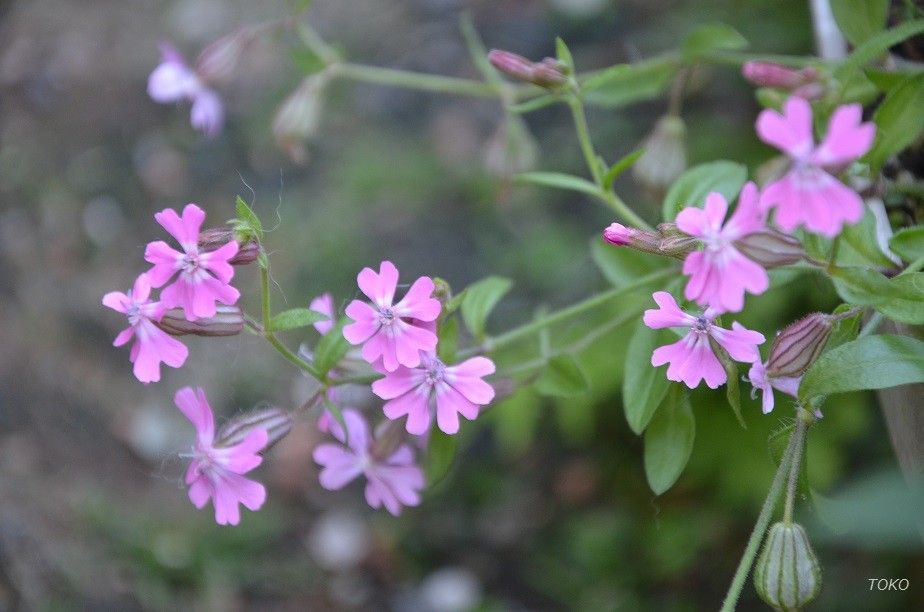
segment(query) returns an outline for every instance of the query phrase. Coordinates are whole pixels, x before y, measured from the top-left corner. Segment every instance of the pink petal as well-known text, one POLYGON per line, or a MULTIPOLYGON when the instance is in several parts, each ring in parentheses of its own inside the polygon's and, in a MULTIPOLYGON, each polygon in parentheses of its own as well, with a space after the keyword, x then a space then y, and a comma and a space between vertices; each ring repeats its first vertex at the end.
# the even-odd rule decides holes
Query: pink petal
POLYGON ((410 434, 420 435, 427 431, 430 425, 429 394, 429 386, 419 386, 412 391, 389 401, 384 404, 383 409, 385 416, 393 421, 407 415, 406 429, 410 434))
POLYGON ((236 240, 232 240, 214 251, 200 254, 199 257, 200 265, 205 269, 209 271, 219 280, 224 283, 229 283, 234 274, 234 267, 227 262, 238 253, 239 246, 236 240))
POLYGON ((213 449, 213 454, 227 471, 239 474, 244 474, 262 464, 262 457, 258 454, 267 445, 269 437, 267 431, 263 429, 254 429, 239 444, 230 447, 213 449))
POLYGON ((353 345, 361 344, 369 339, 378 331, 381 326, 378 319, 378 312, 366 303, 358 300, 354 300, 346 307, 345 314, 356 322, 344 326, 343 331, 344 338, 353 345))
POLYGON ((151 284, 156 287, 160 287, 167 283, 179 269, 183 258, 183 254, 170 247, 165 241, 153 241, 146 246, 144 258, 148 262, 154 265, 147 273, 151 284))
POLYGON ((351 482, 363 472, 357 457, 340 446, 332 444, 322 444, 314 449, 313 456, 315 462, 323 466, 319 476, 319 481, 322 487, 328 490, 339 490, 351 482))
POLYGON ((372 389, 373 393, 382 399, 389 400, 401 396, 423 383, 426 376, 426 372, 420 369, 412 369, 403 367, 399 367, 393 372, 385 374, 385 377, 377 380, 372 383, 372 389))
POLYGON ((744 186, 739 197, 737 206, 731 217, 722 230, 722 237, 729 241, 736 240, 749 234, 763 230, 766 224, 766 215, 759 205, 760 195, 757 186, 752 182, 748 182, 744 186))
POLYGON ((348 435, 348 445, 355 453, 360 454, 365 453, 371 444, 371 437, 368 423, 361 413, 354 409, 346 408, 342 412, 348 435))
POLYGON ((668 363, 667 378, 672 381, 683 382, 691 389, 696 387, 704 378, 709 388, 716 388, 727 380, 725 372, 717 358, 712 351, 707 339, 701 335, 692 332, 682 339, 675 343, 657 348, 653 353, 651 363, 655 367, 668 363))
POLYGON ((134 327, 129 327, 122 330, 116 337, 113 342, 113 346, 118 347, 123 345, 133 338, 134 334, 134 327))
POLYGON ((198 510, 204 507, 212 495, 211 487, 208 479, 203 476, 199 476, 190 483, 188 494, 190 500, 198 510))
POLYGON ((766 109, 760 113, 757 120, 756 129, 761 140, 776 147, 789 155, 792 159, 805 160, 811 154, 814 144, 812 129, 812 112, 809 103, 800 97, 792 96, 785 102, 783 115, 772 109, 766 109))
POLYGON ((383 481, 376 477, 369 477, 365 490, 365 496, 368 504, 373 508, 378 508, 384 506, 388 512, 394 516, 399 516, 401 512, 401 505, 393 493, 383 481))
POLYGON ((439 315, 441 311, 441 305, 439 301, 431 297, 434 287, 433 281, 427 277, 419 277, 412 285, 402 300, 395 305, 395 312, 401 317, 411 317, 424 321, 434 321, 439 315))
POLYGON ((199 387, 194 390, 190 387, 184 387, 177 391, 174 398, 175 404, 193 425, 196 429, 199 441, 206 446, 211 446, 214 436, 214 423, 213 412, 209 405, 204 391, 199 387))
POLYGON ((314 298, 309 305, 309 309, 324 315, 328 317, 329 321, 319 321, 313 324, 316 330, 322 335, 326 335, 333 327, 334 309, 333 297, 330 293, 326 293, 314 298))
POLYGON ((219 96, 210 89, 203 89, 194 94, 190 117, 192 127, 209 137, 213 137, 221 132, 224 121, 224 106, 219 96))
POLYGON ((875 135, 875 125, 871 123, 862 123, 862 106, 858 104, 849 104, 838 107, 831 117, 825 138, 812 155, 812 161, 822 166, 840 166, 850 163, 865 154, 871 148, 875 135))
POLYGON ((380 271, 377 275, 371 268, 365 268, 357 275, 357 284, 367 297, 380 307, 392 306, 393 299, 399 276, 397 268, 390 261, 383 261, 380 265, 380 271))
POLYGON ((395 352, 395 345, 394 338, 383 329, 380 329, 364 343, 361 352, 363 359, 370 363, 376 362, 381 357, 381 363, 386 372, 390 372, 396 370, 400 364, 397 359, 395 352))
POLYGON ((138 275, 133 283, 132 294, 132 301, 139 303, 147 301, 150 295, 151 285, 149 274, 143 273, 138 275))
POLYGON ((751 363, 758 361, 760 357, 757 346, 765 341, 765 337, 761 333, 745 328, 737 322, 733 322, 732 330, 728 330, 715 326, 710 327, 710 334, 728 353, 731 358, 737 361, 751 363))
POLYGON ((102 299, 102 304, 123 314, 127 312, 130 306, 131 302, 130 298, 125 293, 114 291, 104 295, 102 299))
POLYGON ((704 210, 695 206, 690 206, 681 210, 676 217, 676 223, 678 228, 683 232, 696 237, 702 238, 706 236, 708 231, 709 221, 704 210))
POLYGON ((469 401, 475 404, 484 405, 489 404, 495 396, 494 388, 488 383, 482 380, 481 377, 494 372, 494 363, 483 357, 476 357, 454 367, 447 369, 444 375, 444 381, 469 401), (465 367, 467 363, 474 360, 485 360, 488 364, 477 364, 465 367), (489 363, 490 368, 489 372, 471 375, 465 374, 465 370, 483 372, 487 369, 489 363))
POLYGON ((173 61, 168 61, 160 64, 153 70, 148 79, 147 90, 150 97, 155 101, 161 103, 168 103, 175 102, 188 97, 200 87, 199 80, 191 70, 183 64, 173 61))
POLYGON ((467 399, 460 393, 452 387, 444 383, 436 385, 437 424, 443 432, 452 435, 459 431, 459 413, 470 420, 474 420, 478 415, 479 410, 477 405, 467 399))
MULTIPOLYGON (((437 337, 432 333, 426 330, 406 323, 399 319, 393 324, 394 334, 394 349, 397 361, 402 365, 411 368, 417 367, 421 363, 420 351, 429 352, 435 351, 437 343, 437 337)), ((388 362, 385 367, 388 368, 388 362)))
POLYGON ((810 231, 821 234, 829 238, 833 238, 841 232, 845 224, 853 224, 858 222, 862 219, 864 212, 864 205, 861 197, 854 191, 839 181, 825 174, 831 180, 825 180, 823 188, 807 193, 808 207, 805 215, 805 226, 810 231))

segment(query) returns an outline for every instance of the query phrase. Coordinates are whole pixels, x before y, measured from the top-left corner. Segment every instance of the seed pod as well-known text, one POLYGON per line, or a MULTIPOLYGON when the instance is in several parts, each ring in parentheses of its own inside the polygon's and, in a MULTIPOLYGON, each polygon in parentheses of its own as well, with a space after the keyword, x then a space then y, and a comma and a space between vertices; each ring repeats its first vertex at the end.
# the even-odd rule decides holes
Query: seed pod
POLYGON ((767 374, 771 377, 797 377, 803 374, 821 353, 833 327, 834 319, 829 315, 821 313, 813 313, 785 327, 777 334, 771 346, 767 363, 767 374))
POLYGON ((800 241, 796 238, 772 228, 767 228, 761 231, 749 234, 739 239, 734 242, 735 247, 747 257, 765 268, 771 268, 798 263, 805 257, 805 252, 800 241))
POLYGON ((806 533, 801 525, 776 522, 769 530, 761 555, 756 564, 754 575, 755 588, 762 599, 777 610, 788 611, 798 611, 816 597, 821 587, 821 574, 819 562, 810 544, 806 533))
MULTIPOLYGON (((237 239, 235 232, 229 228, 209 228, 201 232, 198 239, 198 246, 201 251, 206 252, 213 251, 223 246, 229 242, 237 239)), ((243 243, 239 241, 239 247, 238 251, 232 258, 228 260, 231 265, 245 265, 251 263, 256 260, 259 254, 259 245, 256 240, 250 239, 243 243)))
POLYGON ((216 40, 203 49, 197 60, 195 69, 197 74, 205 81, 211 83, 222 83, 230 80, 244 53, 255 39, 261 28, 251 26, 242 28, 221 37, 216 40))
POLYGON ((685 141, 686 128, 682 119, 674 115, 667 115, 660 118, 652 131, 640 146, 644 151, 633 167, 633 176, 645 187, 655 190, 665 190, 687 169, 687 159, 685 141))
POLYGON ((304 141, 311 139, 317 132, 320 126, 324 96, 330 77, 326 71, 307 76, 301 83, 282 103, 277 110, 272 123, 272 130, 278 146, 287 152, 294 161, 300 163, 305 161, 304 141))
POLYGON ((169 334, 177 336, 188 335, 194 335, 208 337, 220 337, 237 335, 243 331, 244 321, 242 310, 237 306, 232 306, 217 304, 216 309, 216 314, 211 317, 197 319, 193 321, 187 320, 183 308, 173 308, 166 311, 160 321, 154 322, 158 327, 169 334))
POLYGON ((287 411, 274 407, 269 408, 257 409, 244 413, 233 418, 220 429, 216 437, 215 447, 228 447, 241 443, 254 429, 263 429, 267 432, 269 440, 264 451, 287 435, 291 429, 293 422, 291 415, 287 411))

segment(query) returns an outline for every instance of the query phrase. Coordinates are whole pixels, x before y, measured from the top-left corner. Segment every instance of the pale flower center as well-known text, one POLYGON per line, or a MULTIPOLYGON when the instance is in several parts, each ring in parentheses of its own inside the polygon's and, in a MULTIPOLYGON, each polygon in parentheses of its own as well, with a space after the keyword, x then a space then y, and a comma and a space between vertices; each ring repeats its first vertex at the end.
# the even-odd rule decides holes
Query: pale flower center
POLYGON ((380 307, 378 319, 381 326, 391 326, 398 318, 392 307, 380 307))
POLYGON ((192 275, 200 268, 199 253, 186 253, 182 259, 181 269, 186 274, 192 275))
POLYGON ((702 335, 708 335, 711 325, 710 321, 704 316, 698 316, 695 322, 692 326, 692 332, 702 335))
POLYGON ((133 302, 127 311, 126 314, 128 321, 131 326, 135 326, 142 320, 142 315, 139 304, 133 302))
POLYGON ((428 366, 426 371, 425 384, 429 386, 434 386, 443 380, 445 375, 445 365, 437 359, 434 359, 428 366))

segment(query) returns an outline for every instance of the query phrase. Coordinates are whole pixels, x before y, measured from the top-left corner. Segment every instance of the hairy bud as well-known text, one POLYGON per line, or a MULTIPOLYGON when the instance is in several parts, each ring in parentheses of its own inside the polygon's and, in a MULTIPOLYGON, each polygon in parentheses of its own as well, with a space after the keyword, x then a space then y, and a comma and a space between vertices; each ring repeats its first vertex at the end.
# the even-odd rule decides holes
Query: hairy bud
POLYGON ((215 316, 202 318, 191 321, 187 320, 183 308, 173 308, 166 311, 160 321, 154 322, 158 327, 169 334, 178 336, 187 335, 194 335, 208 337, 216 337, 231 336, 239 334, 243 331, 244 325, 243 313, 239 307, 217 304, 215 316))
POLYGON ((305 159, 305 152, 303 142, 315 135, 320 124, 323 95, 330 77, 322 72, 306 77, 301 83, 282 103, 277 110, 272 125, 272 130, 278 146, 287 152, 294 161, 302 163, 305 159))
POLYGON ((539 62, 534 62, 522 56, 506 51, 494 49, 488 53, 488 60, 497 70, 509 77, 520 81, 529 82, 544 88, 553 89, 559 87, 567 82, 567 68, 560 62, 553 58, 545 58, 539 62))
POLYGON ((657 232, 627 227, 619 223, 613 223, 603 231, 603 237, 608 243, 618 246, 625 246, 648 253, 682 258, 695 248, 697 239, 678 231, 674 224, 660 224, 657 232))
POLYGON ((769 530, 762 553, 755 566, 754 579, 756 590, 762 599, 777 610, 790 611, 800 610, 816 597, 821 587, 821 574, 819 562, 811 546, 804 528, 800 524, 777 522, 769 530))
POLYGON ((805 252, 799 239, 772 228, 767 228, 761 231, 749 234, 735 241, 734 246, 747 257, 767 269, 799 263, 805 256, 805 252))
POLYGON ((234 417, 225 424, 219 431, 216 437, 215 447, 229 447, 241 443, 254 429, 263 429, 267 432, 269 439, 264 451, 287 435, 291 429, 293 420, 288 411, 274 407, 251 410, 234 417))
POLYGON ((643 186, 657 190, 665 190, 687 169, 687 161, 685 139, 685 125, 681 118, 674 115, 667 115, 660 118, 652 131, 640 146, 644 151, 633 167, 633 175, 643 186))
POLYGON ((797 70, 771 62, 749 61, 742 66, 742 75, 752 83, 759 86, 792 90, 816 81, 819 75, 816 69, 809 67, 797 70))
POLYGON ((232 76, 246 49, 255 39, 260 27, 251 26, 239 29, 219 38, 204 48, 197 59, 195 69, 197 74, 204 80, 211 83, 219 83, 228 81, 232 76))
POLYGON ((785 327, 777 334, 771 346, 766 369, 769 377, 797 377, 803 374, 819 356, 831 332, 835 318, 823 313, 813 313, 785 327))
POLYGON ((250 239, 244 242, 239 241, 236 234, 231 228, 210 228, 201 232, 198 239, 198 246, 201 251, 206 252, 213 251, 223 246, 233 240, 238 240, 239 247, 238 252, 227 262, 233 265, 243 265, 250 264, 258 258, 260 248, 258 243, 255 239, 250 239))

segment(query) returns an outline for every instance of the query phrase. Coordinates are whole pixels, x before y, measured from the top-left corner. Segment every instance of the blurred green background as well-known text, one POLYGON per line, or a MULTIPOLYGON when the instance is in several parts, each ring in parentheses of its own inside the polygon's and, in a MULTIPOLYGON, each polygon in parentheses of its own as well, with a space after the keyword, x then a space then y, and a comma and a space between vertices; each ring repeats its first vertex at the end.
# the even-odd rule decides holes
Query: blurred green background
MULTIPOLYGON (((133 379, 126 351, 109 346, 123 321, 98 303, 105 291, 125 289, 142 269, 144 243, 163 237, 151 214, 198 201, 216 225, 231 217, 236 194, 250 200, 268 228, 277 307, 305 306, 314 295, 332 290, 339 305, 354 295, 357 270, 390 258, 407 278, 423 274, 445 277, 456 289, 492 273, 512 278, 516 285, 489 321, 495 332, 529 319, 540 306, 562 306, 608 286, 588 248, 612 218, 604 208, 576 194, 513 185, 509 170, 517 164, 497 147, 505 119, 498 102, 336 82, 326 94, 321 122, 299 165, 274 145, 270 127, 275 108, 300 80, 296 37, 285 33, 256 44, 223 95, 230 109, 223 135, 209 141, 190 130, 187 108, 157 105, 145 96, 146 77, 158 61, 157 41, 172 40, 192 59, 204 45, 236 27, 288 14, 285 1, 8 0, 0 5, 0 461, 0 609, 94 609, 715 610, 724 595, 774 471, 766 438, 791 411, 786 400, 768 417, 748 398, 742 430, 719 392, 694 394, 697 433, 692 458, 680 481, 662 497, 652 496, 644 477, 641 441, 626 426, 620 399, 622 360, 632 323, 601 338, 580 358, 594 384, 587 398, 554 402, 521 392, 464 428, 462 449, 449 476, 398 519, 366 508, 359 484, 334 494, 320 489, 310 453, 319 436, 306 418, 255 473, 269 486, 269 502, 234 529, 220 528, 190 505, 180 481, 193 432, 172 404, 173 391, 186 384, 202 385, 223 417, 262 403, 291 407, 306 399, 308 383, 257 338, 191 339, 188 364, 146 388, 133 379)), ((812 53, 807 3, 565 0, 316 0, 307 17, 323 36, 353 61, 478 79, 458 30, 460 14, 469 13, 486 44, 538 59, 552 53, 556 34, 568 41, 580 70, 648 57, 673 46, 693 24, 720 20, 735 27, 761 52, 812 53)), ((924 555, 913 524, 922 509, 902 507, 896 463, 873 395, 834 397, 810 437, 807 459, 811 485, 822 495, 864 508, 849 530, 839 530, 805 499, 799 506, 826 573, 818 610, 907 610, 924 605, 924 555), (870 592, 868 578, 909 578, 908 592, 870 592)), ((752 134, 757 108, 751 89, 732 66, 697 72, 684 106, 689 162, 729 158, 755 167, 771 155, 752 134)), ((768 334, 808 310, 834 308, 837 297, 817 277, 809 276, 750 300, 741 321, 768 334)), ((595 146, 610 162, 635 149, 667 107, 660 99, 618 110, 589 110, 595 146)), ((540 152, 531 168, 585 174, 566 108, 550 107, 525 117, 540 152)), ((651 220, 661 203, 626 174, 616 183, 620 195, 651 220)), ((249 309, 256 310, 258 285, 254 270, 239 270, 235 280, 249 309)), ((748 585, 740 609, 762 606, 748 585)), ((290 345, 314 336, 287 335, 290 345)))

